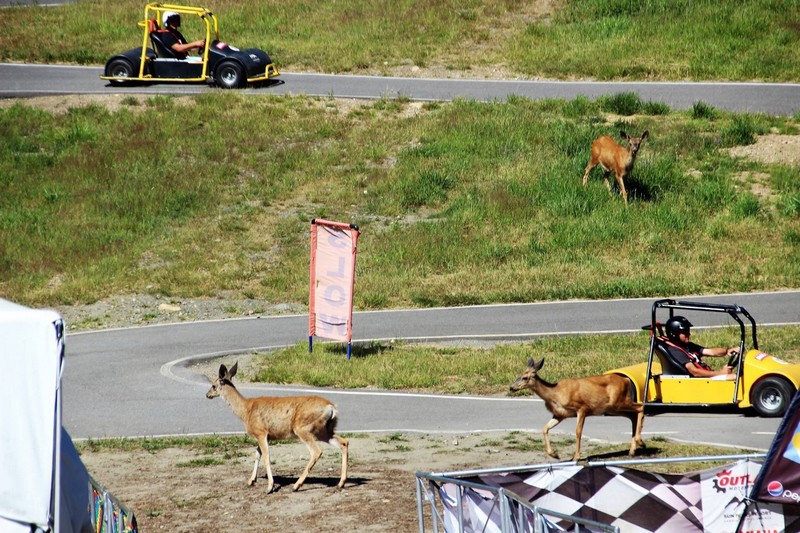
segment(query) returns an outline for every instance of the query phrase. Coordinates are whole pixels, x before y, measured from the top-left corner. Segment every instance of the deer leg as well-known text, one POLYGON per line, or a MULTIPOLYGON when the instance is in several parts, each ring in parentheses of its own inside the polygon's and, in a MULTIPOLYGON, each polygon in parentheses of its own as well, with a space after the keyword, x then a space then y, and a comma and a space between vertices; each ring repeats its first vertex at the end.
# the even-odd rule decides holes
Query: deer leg
POLYGON ((580 458, 580 449, 582 436, 582 432, 585 419, 585 414, 582 410, 577 412, 576 433, 576 447, 575 452, 573 456, 573 461, 578 461, 580 458))
POLYGON ((590 172, 594 167, 597 163, 590 159, 589 163, 588 164, 585 169, 585 172, 583 176, 583 187, 585 188, 587 185, 590 172))
POLYGON ((297 491, 304 482, 311 470, 322 454, 321 450, 314 435, 306 431, 296 432, 298 436, 306 445, 311 455, 310 459, 307 465, 301 475, 292 487, 292 491, 297 491))
POLYGON ((551 446, 549 438, 549 431, 554 427, 560 423, 562 419, 554 417, 543 427, 543 434, 545 445, 545 449, 547 454, 555 459, 559 458, 558 454, 554 452, 551 446))
POLYGON ((623 180, 623 175, 621 174, 617 174, 616 177, 617 182, 619 186, 621 193, 626 204, 627 206, 627 194, 623 180))
POLYGON ((259 444, 256 451, 256 456, 252 473, 248 481, 248 485, 250 486, 254 485, 256 481, 259 462, 261 461, 262 451, 259 444))
POLYGON ((646 445, 641 436, 643 427, 644 413, 643 407, 637 411, 635 419, 632 416, 632 425, 636 424, 635 425, 634 434, 633 438, 638 447, 645 448, 646 445))
POLYGON ((328 441, 331 445, 340 449, 342 457, 342 467, 340 480, 337 487, 341 489, 344 485, 347 477, 348 455, 349 444, 347 440, 335 435, 328 441))
POLYGON ((606 171, 604 174, 604 182, 610 195, 613 195, 609 179, 610 171, 606 171))
POLYGON ((274 485, 274 480, 271 468, 269 456, 269 452, 268 435, 264 435, 260 447, 260 449, 263 453, 262 457, 267 473, 268 484, 267 489, 267 494, 271 493, 274 485))

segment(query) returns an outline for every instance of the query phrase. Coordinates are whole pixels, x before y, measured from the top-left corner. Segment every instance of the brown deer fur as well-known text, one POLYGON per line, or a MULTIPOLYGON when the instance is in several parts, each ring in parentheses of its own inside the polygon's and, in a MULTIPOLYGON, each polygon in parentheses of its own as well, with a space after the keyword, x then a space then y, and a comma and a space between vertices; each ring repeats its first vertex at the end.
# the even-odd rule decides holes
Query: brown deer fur
POLYGON ((341 477, 337 487, 343 488, 347 475, 348 451, 348 441, 336 435, 335 430, 338 418, 338 413, 334 404, 321 396, 266 397, 244 398, 232 383, 238 367, 238 361, 229 371, 224 365, 220 365, 218 378, 214 380, 206 396, 210 399, 221 395, 233 411, 244 423, 247 433, 258 441, 258 449, 253 471, 248 484, 253 485, 256 480, 259 462, 263 454, 263 462, 266 469, 268 482, 267 493, 272 491, 274 483, 269 456, 269 439, 283 440, 297 437, 308 447, 311 457, 305 469, 292 488, 293 492, 299 489, 322 454, 318 442, 326 442, 340 449, 342 454, 341 477))
POLYGON ((642 141, 648 138, 648 131, 644 131, 641 137, 630 137, 622 130, 619 135, 628 141, 628 148, 621 146, 608 136, 601 136, 594 141, 591 147, 591 155, 583 177, 583 186, 586 188, 590 171, 599 164, 605 172, 604 177, 605 185, 611 195, 611 186, 608 178, 611 172, 615 174, 617 182, 624 200, 627 205, 627 192, 624 185, 623 178, 629 174, 632 169, 642 141))
POLYGON ((632 402, 629 379, 615 374, 606 374, 574 379, 564 379, 553 385, 540 378, 538 373, 544 364, 544 358, 538 364, 530 357, 527 369, 510 387, 511 391, 530 389, 542 399, 553 417, 544 427, 543 432, 546 452, 550 457, 559 458, 550 445, 548 432, 566 418, 577 417, 576 432, 576 448, 572 461, 579 461, 582 432, 585 417, 595 415, 607 415, 624 416, 630 419, 632 424, 632 437, 629 455, 634 456, 637 448, 646 446, 641 437, 644 414, 643 404, 632 402))

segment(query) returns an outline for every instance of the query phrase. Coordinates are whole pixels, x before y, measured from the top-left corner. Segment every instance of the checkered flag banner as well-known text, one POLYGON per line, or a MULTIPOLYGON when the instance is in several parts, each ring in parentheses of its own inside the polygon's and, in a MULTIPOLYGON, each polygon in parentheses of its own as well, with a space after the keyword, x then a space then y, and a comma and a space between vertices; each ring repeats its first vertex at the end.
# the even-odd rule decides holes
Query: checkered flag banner
MULTIPOLYGON (((615 466, 554 465, 541 469, 503 473, 488 473, 460 479, 465 482, 499 488, 512 492, 532 505, 574 517, 619 527, 623 533, 678 533, 682 532, 731 533, 735 532, 784 533, 800 531, 800 511, 795 507, 772 504, 764 504, 748 509, 747 498, 761 466, 761 462, 746 459, 723 466, 684 474, 662 474, 615 466)), ((463 520, 465 531, 502 531, 499 506, 493 504, 494 492, 445 482, 438 487, 444 510, 444 522, 446 531, 457 531, 457 509, 451 505, 455 491, 464 489, 463 520)), ((555 522, 556 528, 568 528, 569 521, 555 522)))

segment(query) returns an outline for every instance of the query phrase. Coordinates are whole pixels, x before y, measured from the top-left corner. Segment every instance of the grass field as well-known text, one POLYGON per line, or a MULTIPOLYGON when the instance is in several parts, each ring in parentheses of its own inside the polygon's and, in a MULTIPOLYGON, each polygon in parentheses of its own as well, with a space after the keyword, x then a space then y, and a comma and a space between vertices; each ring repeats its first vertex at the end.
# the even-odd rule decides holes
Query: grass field
MULTIPOLYGON (((99 103, 49 110, 21 101, 0 111, 0 295, 33 306, 83 304, 122 294, 154 294, 166 300, 230 296, 300 306, 307 302, 309 221, 317 216, 357 224, 362 230, 356 276, 356 309, 443 306, 582 298, 646 297, 783 289, 800 283, 800 168, 733 157, 729 149, 752 144, 763 135, 797 135, 799 117, 732 114, 699 102, 683 113, 625 92, 596 100, 536 101, 516 97, 504 102, 415 103, 402 98, 360 102, 268 95, 247 98, 235 92, 213 91, 191 98, 127 96, 111 107, 99 103), (592 139, 603 133, 619 138, 619 131, 651 133, 627 182, 631 200, 627 208, 616 193, 609 197, 596 170, 585 190, 580 182, 592 139)), ((484 67, 524 78, 791 80, 797 71, 797 3, 792 1, 635 3, 607 0, 587 2, 348 2, 229 2, 214 8, 227 34, 270 51, 284 70, 390 73, 403 66, 437 67, 461 75, 479 75, 484 67)), ((3 9, 7 31, 0 36, 0 60, 100 64, 111 54, 136 45, 135 29, 144 5, 124 0, 3 9)))
MULTIPOLYGON (((643 3, 624 0, 592 0, 579 2, 507 0, 416 1, 364 0, 264 1, 256 4, 242 0, 202 3, 220 17, 222 39, 242 48, 257 47, 268 51, 282 70, 340 73, 393 73, 399 68, 436 68, 442 72, 458 72, 481 76, 486 70, 514 76, 567 79, 686 80, 796 81, 800 65, 798 50, 800 7, 795 0, 651 0, 643 3)), ((98 0, 55 6, 3 8, 4 31, 0 38, 0 60, 102 64, 113 54, 138 46, 142 39, 136 24, 143 16, 144 2, 129 0, 98 0)), ((184 32, 190 40, 200 37, 200 21, 184 20, 184 32)))
POLYGON ((800 168, 777 164, 764 164, 732 157, 727 148, 752 143, 762 133, 796 134, 794 117, 731 114, 699 105, 689 112, 672 112, 627 93, 599 100, 478 102, 416 104, 401 99, 364 102, 269 96, 254 98, 214 91, 196 98, 126 97, 117 111, 97 104, 50 112, 20 102, 0 112, 0 293, 30 306, 87 303, 115 294, 146 293, 178 298, 215 296, 225 292, 243 297, 298 304, 307 303, 309 220, 318 217, 357 224, 362 229, 356 275, 358 309, 439 306, 579 298, 607 298, 768 290, 799 286, 800 168), (622 128, 632 133, 651 132, 627 181, 631 202, 627 208, 616 192, 609 196, 596 169, 585 189, 580 184, 591 140, 601 133, 616 136, 622 128))
MULTIPOLYGON (((609 370, 648 361, 649 332, 619 335, 587 335, 545 338, 523 343, 502 343, 483 347, 406 344, 402 342, 359 345, 353 348, 351 359, 345 364, 345 348, 337 343, 315 345, 313 353, 309 353, 307 344, 302 343, 290 348, 257 355, 246 378, 253 381, 280 384, 304 384, 317 387, 354 388, 374 387, 390 390, 409 390, 434 393, 484 395, 507 395, 510 386, 525 370, 528 358, 545 359, 546 363, 541 373, 543 379, 554 383, 562 379, 600 374, 609 370)), ((791 363, 800 363, 800 326, 759 328, 759 349, 791 363)), ((706 346, 736 346, 739 340, 738 328, 724 328, 719 330, 695 331, 692 339, 706 346)), ((725 359, 709 360, 716 369, 725 364, 725 359)), ((237 359, 234 355, 226 358, 230 365, 237 359)))

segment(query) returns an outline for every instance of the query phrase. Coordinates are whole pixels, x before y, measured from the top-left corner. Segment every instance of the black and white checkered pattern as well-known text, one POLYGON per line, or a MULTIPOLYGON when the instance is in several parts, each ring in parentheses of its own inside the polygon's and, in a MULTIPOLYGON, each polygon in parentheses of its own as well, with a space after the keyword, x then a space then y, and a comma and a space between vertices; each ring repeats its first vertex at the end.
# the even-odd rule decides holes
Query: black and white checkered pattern
MULTIPOLYGON (((707 478, 725 470, 731 465, 685 474, 661 474, 615 466, 602 466, 554 465, 548 468, 517 472, 485 474, 461 479, 468 482, 502 488, 514 493, 532 505, 567 515, 619 527, 623 533, 672 533, 704 531, 703 502, 700 477, 707 478)), ((464 501, 467 530, 486 531, 501 531, 499 509, 493 503, 493 493, 476 489, 467 489, 464 501)), ((784 506, 783 513, 786 533, 800 531, 800 511, 795 507, 784 506)), ((439 491, 446 510, 453 512, 455 487, 444 483, 439 491)), ((740 500, 731 493, 731 505, 738 505, 740 500)), ((564 528, 572 525, 564 521, 556 524, 564 528)))

